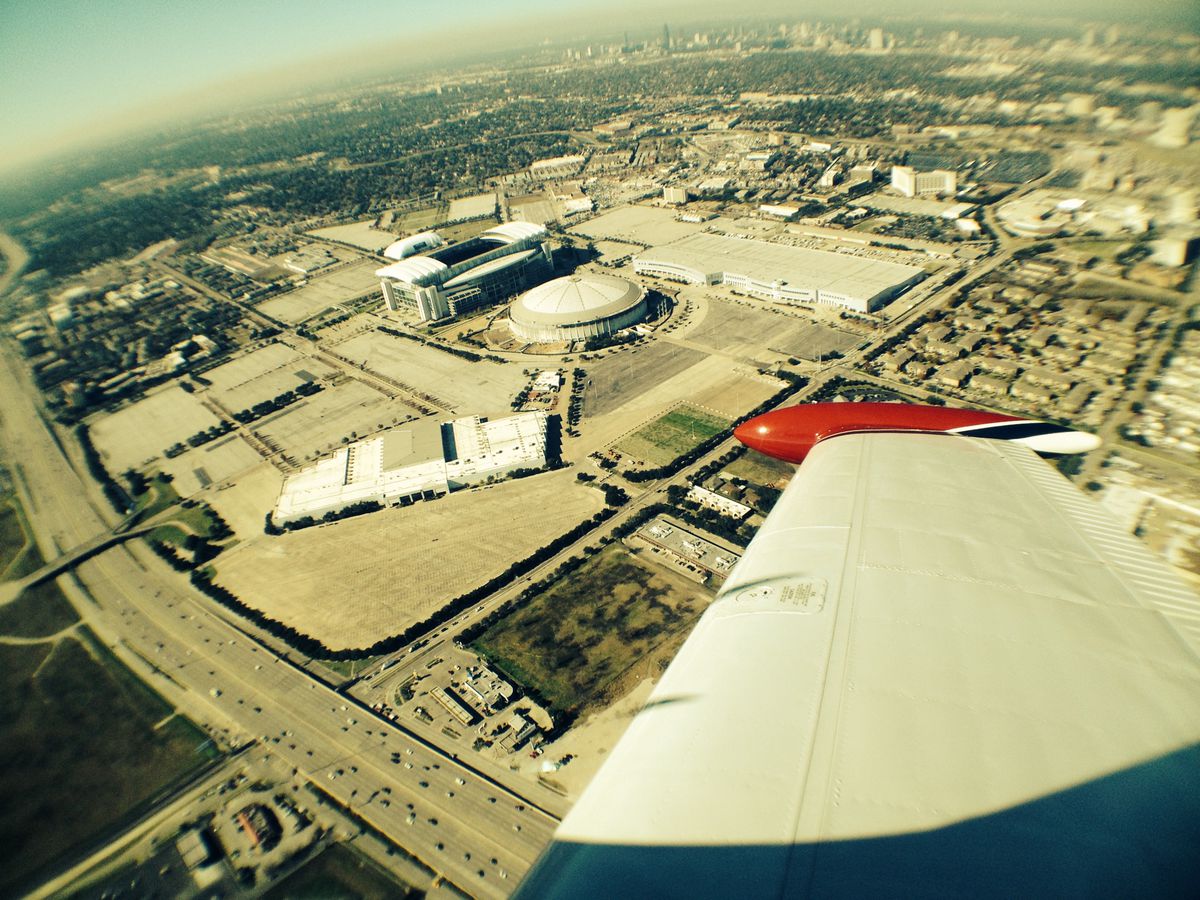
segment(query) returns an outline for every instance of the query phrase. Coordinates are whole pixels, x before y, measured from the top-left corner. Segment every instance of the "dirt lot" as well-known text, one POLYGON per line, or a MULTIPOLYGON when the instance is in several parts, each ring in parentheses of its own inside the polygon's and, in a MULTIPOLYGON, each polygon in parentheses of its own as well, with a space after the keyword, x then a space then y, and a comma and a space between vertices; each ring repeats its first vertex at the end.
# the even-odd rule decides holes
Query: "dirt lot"
POLYGON ((338 303, 352 299, 372 290, 378 290, 379 282, 374 273, 381 265, 375 260, 361 260, 310 280, 307 285, 291 292, 264 302, 257 308, 263 313, 290 323, 300 322, 338 303))
POLYGON ((451 200, 447 214, 448 221, 456 221, 462 219, 472 219, 494 215, 497 203, 496 193, 492 192, 464 197, 451 200))
POLYGON ((114 475, 130 468, 136 468, 161 455, 166 448, 218 423, 217 417, 203 407, 197 397, 172 384, 148 394, 145 398, 110 415, 102 416, 90 423, 91 438, 102 457, 107 470, 114 475))
POLYGON ((577 799, 603 763, 608 753, 622 737, 634 717, 646 702, 655 685, 652 676, 644 676, 627 694, 606 708, 592 714, 573 726, 559 739, 545 746, 545 756, 536 760, 522 759, 522 771, 534 777, 541 777, 559 787, 569 798, 577 799), (568 765, 549 775, 542 775, 540 771, 543 760, 557 760, 567 755, 574 757, 568 765))
POLYGON ((366 646, 428 616, 446 602, 481 583, 599 510, 603 501, 598 491, 576 484, 573 471, 563 470, 460 493, 405 508, 392 509, 276 537, 262 535, 218 558, 217 579, 247 603, 321 640, 330 648, 366 646))
POLYGON ((221 486, 205 495, 205 500, 230 524, 239 540, 248 540, 262 533, 266 512, 274 507, 283 484, 283 476, 271 463, 261 462, 255 467, 241 474, 228 486, 221 486))
POLYGON ((270 399, 305 382, 320 378, 334 371, 328 365, 305 355, 282 343, 274 343, 228 362, 205 373, 203 377, 213 384, 208 390, 217 401, 232 412, 250 407, 257 403, 270 399))
POLYGON ((338 344, 337 351, 340 355, 365 364, 373 371, 437 397, 453 407, 456 415, 486 414, 491 415, 510 414, 511 401, 528 380, 522 373, 522 366, 515 363, 504 365, 487 361, 472 362, 409 340, 371 331, 338 344))
POLYGON ((254 431, 269 437, 294 459, 302 462, 340 447, 342 437, 350 437, 354 432, 360 437, 404 419, 411 413, 411 409, 397 401, 389 401, 384 395, 360 382, 347 380, 286 408, 253 424, 254 431))
POLYGON ((761 351, 768 350, 783 355, 812 359, 835 350, 843 353, 861 340, 857 336, 764 307, 711 299, 702 320, 686 331, 687 341, 727 353, 769 361, 761 351))

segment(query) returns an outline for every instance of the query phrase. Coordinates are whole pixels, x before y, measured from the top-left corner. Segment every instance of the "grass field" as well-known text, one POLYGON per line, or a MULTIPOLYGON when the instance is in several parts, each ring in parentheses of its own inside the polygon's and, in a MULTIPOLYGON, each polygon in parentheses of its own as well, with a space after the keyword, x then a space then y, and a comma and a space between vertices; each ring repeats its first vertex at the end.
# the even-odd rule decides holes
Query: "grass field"
POLYGON ((731 420, 703 410, 689 404, 681 404, 657 419, 643 426, 620 441, 616 448, 622 453, 652 466, 665 466, 709 438, 721 432, 731 424, 731 420))
POLYGON ((625 692, 638 675, 658 675, 657 660, 667 661, 708 602, 701 590, 640 565, 623 546, 611 545, 578 570, 554 584, 525 607, 501 620, 477 639, 473 646, 524 687, 536 689, 556 713, 579 713, 603 706, 625 692))
POLYGON ((50 580, 26 589, 18 599, 0 608, 0 634, 16 637, 29 638, 48 637, 79 621, 75 611, 56 583, 50 580))
MULTIPOLYGON (((0 634, 24 638, 49 636, 79 621, 72 606, 54 580, 28 588, 16 601, 0 607, 0 634)), ((7 503, 0 508, 0 539, 3 543, 0 547, 0 570, 8 579, 17 580, 40 568, 45 562, 35 543, 27 542, 22 510, 17 499, 10 497, 7 503)))
POLYGON ((761 486, 779 487, 793 476, 796 469, 795 465, 771 458, 753 451, 748 451, 724 469, 731 475, 761 486))
POLYGON ((397 880, 386 871, 351 847, 341 843, 333 845, 273 887, 262 896, 268 900, 389 900, 420 896, 419 892, 397 880))
POLYGON ((11 501, 0 503, 0 578, 4 575, 22 553, 27 541, 20 515, 11 501))
POLYGON ((73 637, 34 646, 0 646, 0 793, 0 895, 23 894, 19 886, 66 854, 81 848, 212 756, 203 734, 186 720, 177 717, 163 721, 172 711, 163 701, 85 632, 86 645, 73 637))

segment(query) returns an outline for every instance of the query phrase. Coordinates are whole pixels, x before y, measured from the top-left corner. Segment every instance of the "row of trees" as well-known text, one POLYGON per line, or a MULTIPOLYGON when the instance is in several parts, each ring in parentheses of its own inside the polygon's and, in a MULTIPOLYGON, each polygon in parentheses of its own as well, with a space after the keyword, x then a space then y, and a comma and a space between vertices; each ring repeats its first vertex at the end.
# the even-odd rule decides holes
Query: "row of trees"
MULTIPOLYGON (((444 343, 440 341, 432 341, 420 336, 384 325, 380 325, 377 330, 389 335, 413 341, 439 350, 472 362, 487 360, 505 365, 509 361, 493 354, 480 354, 444 343)), ((478 344, 480 342, 472 341, 472 343, 478 344)), ((461 336, 459 340, 466 340, 461 336)))
POLYGON ((89 473, 100 485, 104 495, 114 510, 123 515, 131 510, 133 502, 130 496, 111 476, 105 467, 90 437, 88 426, 81 422, 75 429, 75 435, 81 447, 89 473))
POLYGON ((384 504, 374 500, 365 500, 350 504, 339 510, 329 510, 318 519, 312 516, 305 516, 286 523, 281 526, 274 523, 272 514, 269 510, 265 517, 264 533, 268 535, 279 535, 284 533, 314 526, 320 524, 325 524, 374 512, 382 509, 384 504))
POLYGON ((312 382, 304 382, 292 390, 286 391, 268 400, 256 404, 252 407, 235 412, 231 416, 241 424, 248 424, 295 403, 302 399, 323 391, 323 387, 319 382, 312 382))
POLYGON ((614 514, 614 509, 604 509, 526 557, 514 563, 501 573, 474 589, 455 598, 424 620, 364 648, 330 649, 317 639, 246 604, 226 588, 213 581, 211 569, 192 569, 190 577, 194 586, 209 597, 308 657, 336 661, 361 659, 397 651, 419 636, 443 624, 505 585, 535 568, 600 525, 614 514))
MULTIPOLYGON (((316 394, 323 390, 323 386, 316 382, 305 382, 293 390, 286 391, 273 398, 256 404, 252 407, 232 413, 232 417, 241 424, 248 424, 295 403, 306 397, 316 394)), ((222 421, 187 438, 185 442, 178 442, 164 450, 164 455, 168 458, 174 458, 185 452, 189 448, 197 448, 220 438, 232 432, 235 427, 232 423, 222 421)))

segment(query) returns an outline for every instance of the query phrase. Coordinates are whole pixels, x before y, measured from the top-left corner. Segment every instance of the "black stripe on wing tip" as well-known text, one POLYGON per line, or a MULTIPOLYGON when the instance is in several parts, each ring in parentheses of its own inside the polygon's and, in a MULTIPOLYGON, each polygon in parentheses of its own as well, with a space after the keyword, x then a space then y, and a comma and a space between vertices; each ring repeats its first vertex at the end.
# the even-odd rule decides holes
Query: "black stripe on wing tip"
POLYGON ((1001 423, 958 430, 956 433, 966 436, 992 439, 1013 440, 1072 432, 1074 429, 1059 425, 1043 422, 1016 422, 1014 423, 1001 423))

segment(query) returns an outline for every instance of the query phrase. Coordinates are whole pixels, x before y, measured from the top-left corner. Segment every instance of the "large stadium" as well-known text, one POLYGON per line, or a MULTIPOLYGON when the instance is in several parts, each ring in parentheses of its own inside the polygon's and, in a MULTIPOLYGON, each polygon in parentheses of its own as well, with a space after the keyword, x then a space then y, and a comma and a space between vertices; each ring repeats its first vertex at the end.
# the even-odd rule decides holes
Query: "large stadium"
POLYGON ((553 260, 547 232, 543 226, 520 222, 511 222, 497 226, 459 243, 441 247, 441 238, 430 232, 391 244, 385 254, 398 260, 376 271, 388 310, 416 312, 422 321, 439 320, 504 300, 551 275, 553 260))
POLYGON ((779 302, 833 305, 860 312, 874 311, 925 276, 921 268, 852 255, 790 246, 763 241, 698 233, 669 244, 645 250, 633 259, 635 272, 693 284, 722 284, 779 302))
POLYGON ((527 341, 548 343, 585 340, 610 334, 635 323, 646 317, 646 289, 623 278, 588 272, 552 280, 527 291, 510 308, 510 328, 517 337, 527 341))

